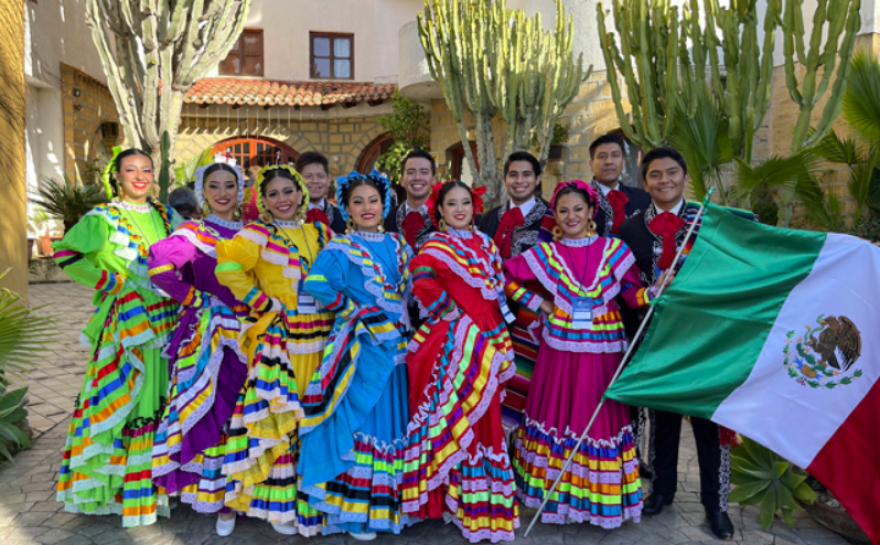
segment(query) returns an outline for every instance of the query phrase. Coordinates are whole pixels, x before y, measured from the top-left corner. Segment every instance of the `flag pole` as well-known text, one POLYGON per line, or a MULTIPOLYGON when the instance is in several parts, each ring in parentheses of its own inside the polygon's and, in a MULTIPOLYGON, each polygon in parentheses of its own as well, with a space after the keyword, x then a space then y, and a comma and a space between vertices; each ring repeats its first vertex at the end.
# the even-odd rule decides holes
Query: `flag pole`
MULTIPOLYGON (((524 537, 528 536, 560 482, 586 437, 603 406, 606 399, 603 395, 581 436, 572 450, 550 490, 545 493, 545 497, 535 516, 527 528, 524 537)), ((623 369, 631 357, 638 340, 646 328, 655 309, 655 305, 651 304, 634 337, 634 342, 629 343, 628 348, 609 383, 606 390, 617 380, 623 369)), ((673 263, 678 264, 688 241, 692 235, 716 187, 711 186, 708 190, 694 219, 687 232, 684 240, 675 257, 673 263)), ((659 289, 655 299, 660 297, 665 292, 666 286, 665 282, 659 289)))

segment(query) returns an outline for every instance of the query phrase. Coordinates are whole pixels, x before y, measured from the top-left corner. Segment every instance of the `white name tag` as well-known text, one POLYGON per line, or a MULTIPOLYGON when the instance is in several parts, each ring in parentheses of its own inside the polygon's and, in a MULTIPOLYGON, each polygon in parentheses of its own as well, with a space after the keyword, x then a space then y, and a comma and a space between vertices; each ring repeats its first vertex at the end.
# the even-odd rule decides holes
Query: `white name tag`
POLYGON ((578 297, 572 301, 572 328, 578 330, 586 330, 591 329, 592 323, 592 303, 591 299, 578 297))

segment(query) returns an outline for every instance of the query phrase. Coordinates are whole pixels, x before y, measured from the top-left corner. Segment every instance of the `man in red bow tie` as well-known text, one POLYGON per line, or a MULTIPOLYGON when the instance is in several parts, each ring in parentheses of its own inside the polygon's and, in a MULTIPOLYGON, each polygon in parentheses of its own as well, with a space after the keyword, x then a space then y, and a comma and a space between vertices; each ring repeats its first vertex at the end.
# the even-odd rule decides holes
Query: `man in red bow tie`
MULTIPOLYGON (((679 152, 670 148, 657 148, 646 154, 642 161, 641 172, 644 185, 651 198, 651 203, 647 208, 624 221, 620 229, 620 237, 634 253, 644 286, 651 286, 662 274, 673 275, 682 264, 673 262, 678 251, 683 245, 687 256, 697 234, 698 224, 692 236, 686 241, 686 231, 695 220, 700 203, 687 203, 683 196, 689 180, 685 161, 679 152)), ((731 539, 734 529, 727 512, 727 499, 730 489, 730 436, 711 421, 691 416, 690 421, 696 441, 700 473, 701 499, 711 531, 720 539, 731 539)), ((650 455, 654 474, 651 493, 644 503, 643 515, 652 516, 660 513, 665 506, 672 503, 676 492, 678 452, 683 415, 651 409, 650 455)))
POLYGON ((621 176, 626 160, 625 144, 622 138, 615 134, 606 134, 593 141, 590 146, 590 164, 593 174, 592 185, 600 197, 598 210, 594 218, 597 226, 597 233, 603 237, 617 236, 623 222, 637 212, 644 211, 651 202, 651 197, 642 189, 621 183, 621 176))
POLYGON ((426 203, 431 194, 432 188, 435 181, 436 165, 434 158, 428 151, 418 149, 409 152, 402 162, 400 183, 406 193, 406 200, 392 208, 385 220, 384 228, 386 232, 400 233, 415 252, 422 241, 431 233, 436 231, 430 219, 426 203))
POLYGON ((331 203, 327 198, 330 187, 329 164, 327 158, 317 151, 307 151, 299 156, 295 165, 296 169, 304 179, 309 192, 309 200, 306 221, 311 223, 320 222, 328 226, 337 234, 343 234, 345 230, 345 222, 337 207, 331 203))
MULTIPOLYGON (((493 238, 501 257, 505 260, 518 255, 539 243, 552 241, 552 230, 556 224, 548 202, 541 198, 539 192, 542 170, 540 163, 531 153, 520 151, 510 155, 504 164, 503 173, 505 187, 509 196, 508 202, 485 213, 478 222, 479 229, 493 238)), ((514 429, 522 417, 536 355, 540 330, 535 328, 539 316, 527 308, 520 306, 508 298, 508 306, 516 319, 509 327, 514 350, 517 375, 507 382, 505 399, 502 403, 502 416, 505 428, 514 429)), ((526 284, 528 289, 540 292, 543 288, 538 284, 526 284)))

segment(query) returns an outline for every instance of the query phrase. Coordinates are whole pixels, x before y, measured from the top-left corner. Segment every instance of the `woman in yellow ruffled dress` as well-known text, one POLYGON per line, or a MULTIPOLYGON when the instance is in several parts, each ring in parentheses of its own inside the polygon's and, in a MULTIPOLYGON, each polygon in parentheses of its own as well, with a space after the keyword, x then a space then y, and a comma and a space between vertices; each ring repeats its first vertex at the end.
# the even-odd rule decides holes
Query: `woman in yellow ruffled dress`
POLYGON ((301 176, 288 165, 272 165, 261 170, 254 188, 258 195, 261 219, 244 227, 234 238, 217 245, 217 279, 251 309, 245 322, 241 339, 242 349, 248 357, 248 379, 238 399, 232 419, 223 470, 228 477, 226 505, 250 516, 269 521, 278 533, 311 536, 320 532, 324 523, 323 516, 308 504, 307 497, 300 492, 296 470, 299 449, 298 424, 303 415, 302 399, 310 379, 321 362, 324 349, 335 318, 334 314, 323 309, 303 289, 303 283, 319 251, 330 241, 332 234, 325 225, 303 223, 309 193, 301 176))

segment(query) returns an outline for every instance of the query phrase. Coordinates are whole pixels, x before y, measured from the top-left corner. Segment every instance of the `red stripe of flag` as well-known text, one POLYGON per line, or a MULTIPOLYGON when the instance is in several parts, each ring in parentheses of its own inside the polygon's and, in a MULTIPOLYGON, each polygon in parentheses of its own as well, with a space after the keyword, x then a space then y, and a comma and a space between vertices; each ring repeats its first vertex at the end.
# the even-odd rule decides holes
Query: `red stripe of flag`
POLYGON ((880 543, 880 473, 880 465, 876 460, 876 440, 880 435, 880 381, 876 381, 867 394, 814 458, 807 471, 826 486, 846 509, 873 543, 880 543))

